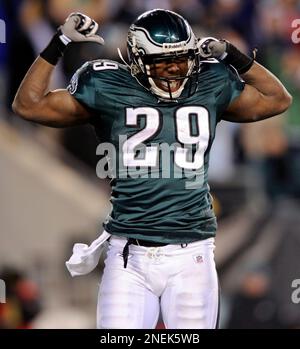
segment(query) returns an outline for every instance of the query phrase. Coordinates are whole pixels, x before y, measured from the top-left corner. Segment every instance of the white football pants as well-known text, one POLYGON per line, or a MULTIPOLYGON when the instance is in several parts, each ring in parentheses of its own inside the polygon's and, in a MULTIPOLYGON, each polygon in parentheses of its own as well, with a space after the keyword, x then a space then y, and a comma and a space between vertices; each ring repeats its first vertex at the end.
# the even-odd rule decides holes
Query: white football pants
POLYGON ((104 271, 99 291, 97 311, 97 327, 108 329, 153 329, 157 325, 160 309, 166 329, 211 329, 217 327, 219 302, 218 282, 214 259, 214 238, 194 242, 187 245, 168 245, 160 247, 146 247, 130 245, 127 268, 124 268, 122 253, 128 239, 112 236, 110 240, 104 271))

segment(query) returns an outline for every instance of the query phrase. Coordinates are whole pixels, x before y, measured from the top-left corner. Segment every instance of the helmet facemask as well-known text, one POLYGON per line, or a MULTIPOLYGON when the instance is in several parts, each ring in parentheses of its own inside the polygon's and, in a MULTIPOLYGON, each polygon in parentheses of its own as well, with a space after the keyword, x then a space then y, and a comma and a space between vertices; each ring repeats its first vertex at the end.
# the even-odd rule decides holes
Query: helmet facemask
POLYGON ((146 75, 148 79, 150 86, 150 90, 156 95, 164 99, 171 99, 169 100, 177 99, 180 97, 185 86, 195 67, 195 57, 193 53, 188 53, 186 54, 180 54, 168 56, 150 57, 148 56, 143 60, 146 71, 146 75), (180 71, 174 74, 169 74, 165 76, 160 75, 157 71, 160 70, 156 67, 162 64, 174 64, 172 63, 179 65, 186 65, 185 71, 180 71))
MULTIPOLYGON (((197 40, 187 22, 180 16, 170 11, 162 10, 153 10, 139 17, 141 20, 138 19, 130 28, 128 35, 128 52, 131 65, 132 76, 135 76, 139 83, 148 89, 160 99, 168 101, 177 100, 183 98, 181 96, 186 84, 193 74, 198 71, 197 56, 197 40), (166 28, 162 27, 160 34, 161 38, 157 39, 157 35, 153 37, 153 33, 149 33, 149 24, 144 26, 143 17, 158 13, 156 12, 160 12, 158 17, 162 16, 163 20, 166 16, 171 18, 171 24, 166 28), (181 73, 158 75, 155 67, 161 63, 165 64, 169 64, 186 61, 186 69, 179 69, 181 73), (173 33, 171 30, 174 25, 173 33), (166 31, 169 36, 165 35, 166 31)), ((191 85, 189 91, 191 93, 191 85)))

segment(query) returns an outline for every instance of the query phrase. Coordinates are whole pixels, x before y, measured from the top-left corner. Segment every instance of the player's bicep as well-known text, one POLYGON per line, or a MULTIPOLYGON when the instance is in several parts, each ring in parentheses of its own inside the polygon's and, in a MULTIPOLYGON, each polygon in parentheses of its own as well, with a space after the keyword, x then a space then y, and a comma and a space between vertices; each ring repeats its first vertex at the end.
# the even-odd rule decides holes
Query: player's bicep
POLYGON ((232 101, 227 109, 222 116, 222 119, 225 120, 235 122, 252 122, 256 121, 264 116, 267 117, 271 115, 268 115, 273 113, 270 107, 269 102, 266 97, 255 88, 247 84, 246 84, 244 89, 240 95, 232 101))
POLYGON ((37 107, 35 121, 39 123, 47 126, 58 127, 63 127, 77 125, 87 123, 91 115, 90 111, 80 103, 65 89, 50 91, 42 100, 37 107))

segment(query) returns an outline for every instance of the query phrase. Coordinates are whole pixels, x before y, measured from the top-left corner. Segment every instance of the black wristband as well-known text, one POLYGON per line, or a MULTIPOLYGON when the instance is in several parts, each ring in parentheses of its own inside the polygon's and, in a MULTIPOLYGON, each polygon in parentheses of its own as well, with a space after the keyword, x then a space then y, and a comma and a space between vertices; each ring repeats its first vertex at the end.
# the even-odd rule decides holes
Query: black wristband
POLYGON ((254 62, 254 58, 252 58, 238 50, 237 48, 230 43, 226 41, 226 51, 227 55, 226 56, 222 61, 233 66, 238 72, 239 74, 243 74, 247 72, 250 69, 254 62))
POLYGON ((49 63, 53 65, 57 64, 59 59, 62 57, 67 46, 60 39, 61 31, 59 30, 53 37, 48 45, 39 55, 49 63))

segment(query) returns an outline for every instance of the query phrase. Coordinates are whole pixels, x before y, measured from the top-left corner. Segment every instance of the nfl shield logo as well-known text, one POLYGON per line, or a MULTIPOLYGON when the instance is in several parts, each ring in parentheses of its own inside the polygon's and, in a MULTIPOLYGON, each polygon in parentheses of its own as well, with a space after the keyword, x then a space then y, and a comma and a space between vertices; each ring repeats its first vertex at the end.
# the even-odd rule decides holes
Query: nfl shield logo
POLYGON ((199 264, 199 263, 203 263, 203 256, 201 255, 197 255, 193 256, 195 262, 199 264))

